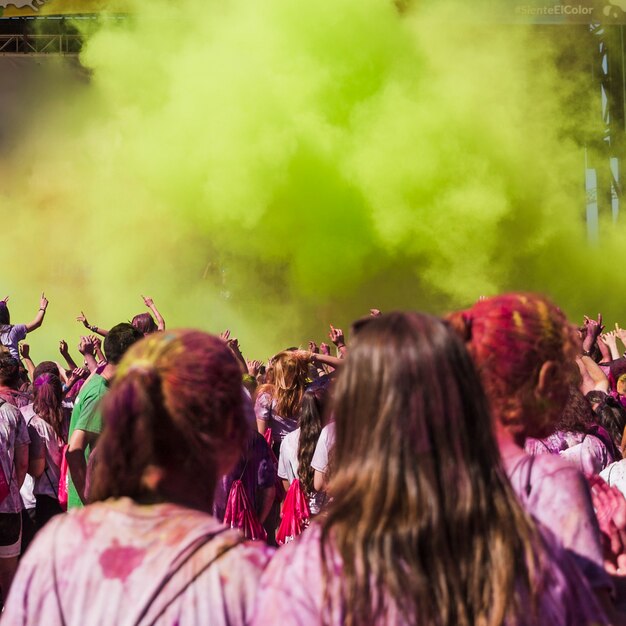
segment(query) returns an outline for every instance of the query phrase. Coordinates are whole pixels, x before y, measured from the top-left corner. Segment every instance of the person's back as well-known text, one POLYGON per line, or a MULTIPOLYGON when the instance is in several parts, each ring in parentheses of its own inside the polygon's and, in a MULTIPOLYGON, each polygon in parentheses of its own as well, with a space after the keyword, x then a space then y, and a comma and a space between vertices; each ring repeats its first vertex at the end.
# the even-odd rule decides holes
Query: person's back
POLYGON ((584 476, 574 464, 556 455, 546 454, 531 456, 521 451, 517 455, 503 457, 503 464, 512 486, 526 510, 540 523, 555 534, 587 578, 593 589, 612 589, 611 581, 603 566, 603 555, 599 537, 599 530, 588 485, 584 476))
POLYGON ((468 352, 449 326, 429 316, 413 313, 394 313, 364 321, 356 330, 349 356, 337 380, 331 410, 336 417, 331 480, 328 489, 333 499, 325 512, 298 540, 280 550, 263 576, 254 626, 315 624, 363 626, 404 625, 434 626, 515 625, 588 626, 608 623, 581 573, 549 533, 540 528, 522 508, 507 478, 492 429, 488 403, 468 352))
POLYGON ((86 624, 97 626, 145 624, 208 624, 212 626, 245 624, 252 613, 259 576, 270 558, 272 550, 244 542, 240 534, 226 528, 209 514, 172 504, 138 505, 129 499, 122 499, 97 503, 52 520, 39 535, 20 564, 19 576, 12 589, 12 595, 21 600, 10 603, 3 617, 3 624, 41 625, 86 624), (145 610, 145 621, 139 620, 145 610))
POLYGON ((592 504, 591 493, 584 476, 574 465, 554 455, 544 454, 531 457, 523 451, 526 438, 547 439, 560 426, 564 426, 564 413, 573 411, 566 422, 577 423, 581 431, 586 421, 583 411, 591 409, 581 393, 572 387, 576 374, 574 361, 577 345, 565 315, 546 298, 535 294, 518 294, 512 293, 481 299, 469 309, 452 314, 448 319, 465 343, 478 370, 489 401, 500 453, 509 478, 524 507, 551 531, 582 568, 605 611, 612 611, 612 582, 604 567, 604 557, 598 524, 592 504))
POLYGON ((21 549, 21 541, 22 531, 21 518, 22 502, 20 496, 20 488, 24 480, 28 464, 28 446, 30 441, 26 424, 18 409, 0 399, 0 467, 5 488, 5 497, 0 502, 0 589, 4 602, 13 577, 21 549))
POLYGON ((248 432, 243 410, 240 369, 224 342, 199 331, 172 331, 150 335, 131 348, 116 370, 115 378, 101 405, 104 427, 97 446, 98 462, 91 477, 88 505, 51 520, 35 539, 19 568, 3 617, 3 624, 80 626, 154 624, 242 625, 249 623, 258 579, 272 552, 267 546, 245 544, 242 536, 227 529, 210 515, 217 477, 230 471, 239 455, 248 432))
POLYGON ((109 382, 115 373, 117 364, 128 349, 143 336, 132 324, 122 323, 113 327, 105 337, 104 346, 107 362, 102 371, 94 373, 81 389, 72 411, 69 430, 68 446, 66 456, 68 464, 68 509, 79 508, 87 501, 88 483, 88 465, 102 429, 102 421, 99 405, 108 390, 109 382))
MULTIPOLYGON (((320 623, 320 616, 326 616, 326 626, 343 626, 346 622, 346 605, 342 606, 340 581, 345 572, 341 558, 335 551, 332 557, 326 556, 324 564, 321 554, 321 525, 315 522, 297 540, 280 548, 263 574, 259 591, 260 606, 254 615, 253 626, 276 624, 283 626, 307 626, 320 623), (329 587, 326 591, 333 600, 330 612, 323 584, 323 574, 326 568, 332 572, 329 587)), ((501 626, 597 626, 608 623, 604 618, 585 579, 549 532, 544 538, 544 549, 548 558, 540 581, 541 591, 538 595, 537 613, 520 611, 506 618, 501 626)), ((408 618, 399 611, 395 601, 385 596, 385 615, 368 622, 368 626, 419 626, 423 623, 419 616, 408 618)))

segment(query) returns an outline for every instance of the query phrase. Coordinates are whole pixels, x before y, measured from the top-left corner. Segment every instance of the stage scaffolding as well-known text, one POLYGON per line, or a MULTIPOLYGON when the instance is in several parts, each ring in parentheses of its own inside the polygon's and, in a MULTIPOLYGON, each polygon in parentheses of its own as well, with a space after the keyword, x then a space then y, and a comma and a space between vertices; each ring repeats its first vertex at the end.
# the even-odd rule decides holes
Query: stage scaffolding
POLYGON ((599 110, 595 113, 601 117, 602 133, 586 153, 587 222, 589 239, 595 242, 599 237, 599 221, 605 216, 617 221, 623 199, 623 177, 622 173, 626 146, 626 85, 625 38, 624 25, 591 24, 590 31, 595 41, 595 51, 590 65, 594 83, 599 95, 599 110))

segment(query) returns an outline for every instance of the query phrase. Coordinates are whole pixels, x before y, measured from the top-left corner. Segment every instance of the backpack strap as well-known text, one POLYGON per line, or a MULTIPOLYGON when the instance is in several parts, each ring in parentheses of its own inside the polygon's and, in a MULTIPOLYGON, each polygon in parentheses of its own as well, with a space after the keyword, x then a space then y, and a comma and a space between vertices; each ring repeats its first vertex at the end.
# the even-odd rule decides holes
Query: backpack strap
MULTIPOLYGON (((45 463, 44 472, 49 483, 52 489, 56 499, 58 500, 58 485, 56 490, 54 485, 49 476, 48 471, 47 463, 45 457, 45 452, 44 455, 44 461, 45 463)), ((26 423, 28 428, 31 425, 32 421, 38 415, 33 414, 26 423)))
POLYGON ((525 485, 525 489, 526 497, 529 497, 531 493, 532 487, 531 477, 532 473, 532 468, 535 460, 535 456, 531 456, 527 464, 527 471, 525 485))
POLYGON ((224 528, 212 533, 201 537, 193 544, 185 555, 161 581, 153 591, 149 598, 133 623, 134 626, 154 626, 173 603, 203 574, 218 560, 225 554, 246 540, 242 535, 238 535, 235 540, 215 550, 210 556, 206 562, 195 567, 193 576, 187 581, 176 581, 177 576, 190 559, 204 548, 217 537, 230 529, 224 528), (154 608, 156 599, 164 596, 166 590, 170 587, 172 588, 168 598, 156 609, 154 608))
MULTIPOLYGON (((161 580, 152 592, 144 605, 132 623, 135 626, 154 626, 162 615, 171 605, 179 597, 216 561, 233 548, 244 542, 245 538, 240 535, 235 538, 233 542, 217 549, 203 565, 199 565, 192 578, 176 587, 176 577, 183 567, 197 553, 219 535, 230 529, 222 528, 215 532, 199 537, 183 550, 183 556, 175 559, 170 570, 161 580), (171 583, 173 587, 173 591, 164 603, 157 609, 152 609, 156 600, 171 583), (150 619, 144 622, 148 616, 150 619), (149 615, 153 611, 154 615, 149 615)), ((55 532, 55 539, 52 544, 52 570, 53 590, 56 597, 60 626, 67 626, 59 590, 57 567, 57 549, 59 542, 56 538, 64 521, 59 519, 55 532)))

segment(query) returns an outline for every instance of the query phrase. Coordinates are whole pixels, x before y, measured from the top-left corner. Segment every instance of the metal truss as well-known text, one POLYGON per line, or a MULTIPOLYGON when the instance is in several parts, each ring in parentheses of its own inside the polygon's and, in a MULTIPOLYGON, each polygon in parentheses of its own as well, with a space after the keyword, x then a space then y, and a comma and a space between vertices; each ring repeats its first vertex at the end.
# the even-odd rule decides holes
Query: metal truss
POLYGON ((0 35, 0 54, 54 54, 75 55, 80 51, 81 45, 81 37, 77 35, 59 34, 11 34, 7 35, 0 35))

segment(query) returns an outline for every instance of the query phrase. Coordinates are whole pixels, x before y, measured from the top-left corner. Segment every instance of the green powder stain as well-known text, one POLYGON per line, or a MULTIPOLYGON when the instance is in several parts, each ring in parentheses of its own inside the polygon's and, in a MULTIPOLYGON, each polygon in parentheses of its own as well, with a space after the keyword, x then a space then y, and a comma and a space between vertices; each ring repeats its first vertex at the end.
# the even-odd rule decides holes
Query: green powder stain
POLYGON ((86 43, 80 59, 91 75, 82 87, 69 90, 38 114, 19 145, 0 163, 0 208, 11 217, 3 226, 4 289, 13 295, 15 322, 31 318, 35 312, 37 292, 44 288, 51 301, 47 324, 33 336, 37 359, 49 354, 51 343, 62 336, 73 344, 81 328, 72 321, 81 309, 97 324, 110 327, 144 309, 138 294, 152 295, 170 326, 197 326, 217 333, 228 326, 239 338, 245 353, 261 357, 311 337, 321 341, 327 321, 342 325, 374 308, 419 308, 437 312, 469 303, 481 295, 514 289, 538 290, 553 296, 572 316, 601 309, 608 315, 621 316, 621 278, 616 270, 624 249, 623 225, 604 233, 601 250, 585 244, 582 142, 591 135, 595 93, 583 71, 564 71, 586 30, 538 29, 483 23, 460 5, 443 2, 415 6, 401 13, 387 0, 247 1, 137 1, 133 18, 122 23, 106 19, 86 43))

